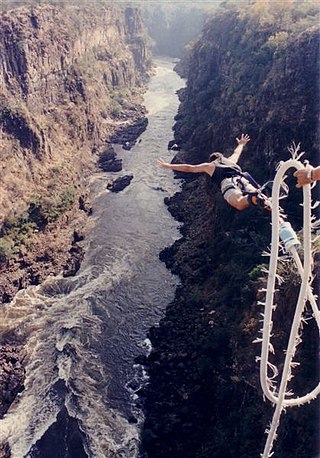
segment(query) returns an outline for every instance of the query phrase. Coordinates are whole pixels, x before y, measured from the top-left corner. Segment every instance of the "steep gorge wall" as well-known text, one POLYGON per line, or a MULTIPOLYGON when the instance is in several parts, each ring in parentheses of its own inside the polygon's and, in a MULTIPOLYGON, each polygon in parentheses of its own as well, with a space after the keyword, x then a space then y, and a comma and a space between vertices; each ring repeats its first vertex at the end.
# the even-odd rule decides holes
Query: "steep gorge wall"
MULTIPOLYGON (((18 290, 40 283, 50 275, 58 274, 71 275, 77 271, 83 256, 83 228, 91 209, 85 195, 88 175, 96 170, 97 154, 104 151, 105 145, 118 131, 137 122, 144 125, 144 109, 141 105, 143 91, 150 72, 150 57, 139 11, 135 8, 97 7, 93 5, 85 7, 27 6, 0 13, 0 285, 0 302, 10 302, 18 290)), ((2 336, 0 350, 0 417, 5 413, 19 391, 23 390, 24 376, 23 362, 25 355, 23 345, 12 336, 2 336)))
MULTIPOLYGON (((263 451, 266 427, 270 423, 273 410, 269 402, 264 402, 259 380, 259 367, 255 359, 260 353, 260 347, 251 342, 259 336, 262 307, 257 303, 265 297, 259 290, 267 282, 260 270, 269 260, 261 256, 270 243, 270 214, 254 208, 239 212, 229 207, 207 177, 187 176, 182 191, 167 202, 171 213, 183 223, 182 238, 161 253, 161 258, 172 271, 180 276, 182 284, 160 325, 149 333, 154 348, 146 363, 151 380, 144 392, 146 415, 143 443, 151 458, 213 458, 254 458, 263 451)), ((313 164, 317 163, 319 143, 318 119, 319 113, 319 31, 316 11, 303 12, 304 6, 291 2, 273 2, 274 11, 265 9, 266 2, 259 1, 237 8, 228 7, 209 22, 191 54, 187 86, 181 93, 181 104, 175 128, 175 138, 183 148, 174 161, 198 163, 207 159, 209 153, 215 150, 230 153, 236 145, 235 136, 248 132, 252 138, 241 157, 241 166, 263 181, 273 175, 276 162, 290 158, 286 147, 294 140, 301 143, 307 157, 313 164)), ((282 417, 274 450, 277 457, 314 458, 318 455, 319 401, 310 404, 288 410, 282 417)), ((272 362, 282 367, 281 355, 286 347, 288 332, 297 298, 299 282, 289 262, 280 272, 284 279, 275 301, 278 305, 274 319, 273 336, 278 357, 272 362)), ((304 327, 303 342, 298 348, 296 359, 301 363, 291 384, 294 394, 304 394, 315 386, 318 379, 318 330, 313 319, 304 327)), ((291 179, 290 197, 283 205, 296 229, 301 228, 301 208, 298 204, 300 198, 291 179)), ((319 263, 315 261, 315 274, 319 273, 319 263)), ((316 275, 315 288, 320 281, 316 275)))
POLYGON ((65 271, 69 275, 78 268, 84 250, 76 244, 83 239, 83 226, 90 208, 86 193, 87 176, 97 169, 97 160, 106 150, 108 141, 121 141, 118 135, 130 126, 130 133, 145 127, 145 111, 141 104, 143 91, 151 69, 149 49, 139 10, 130 7, 124 8, 95 6, 93 2, 86 7, 26 6, 0 14, 0 222, 0 299, 5 302, 10 301, 18 290, 32 284, 38 284, 49 275, 65 271))
MULTIPOLYGON (((270 173, 277 161, 286 155, 287 148, 292 141, 301 142, 302 149, 306 150, 308 159, 316 160, 320 142, 318 127, 319 121, 319 33, 317 9, 304 12, 303 5, 293 4, 291 10, 289 3, 282 6, 275 1, 274 9, 266 10, 266 5, 261 11, 255 4, 246 10, 234 9, 223 11, 206 24, 202 38, 195 45, 191 54, 187 87, 182 93, 182 102, 175 130, 179 141, 200 160, 207 159, 209 153, 213 151, 231 152, 234 145, 234 138, 242 132, 248 132, 252 139, 242 160, 245 165, 259 161, 261 167, 255 167, 260 175, 263 168, 265 173, 270 173)), ((262 2, 256 2, 261 8, 262 2)))
POLYGON ((0 114, 1 180, 0 221, 19 203, 22 208, 33 194, 44 193, 50 188, 78 182, 85 171, 92 168, 94 160, 92 153, 93 146, 101 145, 110 137, 116 125, 142 115, 137 106, 141 89, 150 68, 149 56, 145 41, 145 35, 139 13, 135 8, 98 7, 65 7, 44 6, 29 8, 25 7, 3 13, 0 17, 0 114))

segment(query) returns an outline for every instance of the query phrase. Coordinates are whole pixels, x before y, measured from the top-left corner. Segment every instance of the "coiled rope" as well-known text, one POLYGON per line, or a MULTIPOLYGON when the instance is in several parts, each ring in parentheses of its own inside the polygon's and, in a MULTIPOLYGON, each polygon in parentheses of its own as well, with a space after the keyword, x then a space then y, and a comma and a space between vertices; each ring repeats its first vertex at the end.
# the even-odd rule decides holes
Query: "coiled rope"
POLYGON ((293 158, 280 164, 274 180, 272 192, 272 232, 271 249, 266 296, 263 320, 262 339, 258 339, 254 342, 262 342, 260 369, 260 381, 264 395, 275 405, 275 409, 270 427, 266 432, 268 434, 262 458, 268 458, 273 455, 272 448, 277 436, 277 430, 282 412, 285 408, 304 404, 316 398, 320 391, 320 383, 311 391, 302 396, 293 398, 291 393, 287 391, 288 382, 292 379, 292 368, 299 364, 293 361, 297 346, 301 341, 300 329, 304 321, 303 312, 308 300, 312 308, 313 315, 320 330, 320 315, 311 285, 312 279, 311 216, 311 185, 303 186, 303 246, 304 258, 302 263, 297 250, 299 242, 289 222, 280 222, 282 218, 280 213, 279 200, 281 184, 288 169, 293 168, 298 170, 304 168, 303 164, 299 161, 298 151, 299 147, 290 150, 293 158), (290 333, 284 364, 278 390, 274 380, 278 373, 278 368, 269 361, 270 353, 274 352, 271 342, 272 332, 272 315, 275 308, 274 299, 280 243, 279 236, 282 240, 286 250, 293 258, 301 279, 300 289, 290 333))

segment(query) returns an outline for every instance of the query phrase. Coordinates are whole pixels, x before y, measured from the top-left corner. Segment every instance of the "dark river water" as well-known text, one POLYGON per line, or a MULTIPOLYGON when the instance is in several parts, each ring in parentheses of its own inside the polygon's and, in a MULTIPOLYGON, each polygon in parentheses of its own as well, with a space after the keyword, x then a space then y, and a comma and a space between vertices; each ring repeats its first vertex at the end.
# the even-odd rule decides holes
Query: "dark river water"
MULTIPOLYGON (((177 281, 159 260, 159 252, 179 236, 177 223, 172 219, 163 202, 164 197, 173 195, 179 188, 179 182, 173 179, 172 174, 156 165, 156 158, 161 157, 171 160, 172 154, 167 151, 167 145, 172 136, 172 127, 178 106, 177 89, 184 87, 184 82, 173 70, 174 62, 165 58, 155 60, 157 69, 149 84, 144 103, 147 107, 149 125, 130 152, 117 148, 118 157, 123 159, 123 171, 119 173, 100 173, 92 178, 91 187, 94 200, 94 213, 88 225, 86 256, 77 275, 71 278, 50 278, 42 285, 19 292, 12 302, 1 309, 1 331, 11 331, 27 341, 29 356, 26 371, 25 389, 18 397, 0 424, 0 440, 9 442, 12 458, 36 457, 47 458, 48 453, 43 451, 39 442, 62 411, 76 420, 84 438, 83 447, 88 456, 96 458, 125 458, 138 456, 140 425, 144 417, 135 404, 135 393, 144 376, 142 368, 134 362, 135 357, 149 351, 148 329, 159 322, 169 302, 173 299, 177 281), (127 189, 119 193, 106 192, 107 180, 131 173, 134 177, 127 189)), ((65 451, 61 456, 75 458, 79 457, 66 440, 65 451)))

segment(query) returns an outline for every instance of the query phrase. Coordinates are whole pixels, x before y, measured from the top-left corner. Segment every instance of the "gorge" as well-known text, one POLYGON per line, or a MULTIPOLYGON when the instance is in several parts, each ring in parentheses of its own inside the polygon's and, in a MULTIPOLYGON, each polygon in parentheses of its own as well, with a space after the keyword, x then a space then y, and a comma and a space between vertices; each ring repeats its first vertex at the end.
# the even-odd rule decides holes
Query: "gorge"
MULTIPOLYGON (((0 14, 1 83, 0 110, 2 171, 1 176, 0 292, 2 296, 0 374, 2 397, 0 428, 3 457, 125 457, 162 458, 257 457, 261 451, 273 407, 263 401, 258 378, 258 347, 252 344, 259 331, 259 290, 266 282, 261 270, 266 261, 260 256, 270 242, 269 215, 252 209, 240 214, 229 208, 205 176, 179 176, 178 180, 155 166, 156 157, 174 158, 167 150, 175 115, 174 140, 182 148, 173 161, 199 163, 212 151, 232 152, 236 137, 246 131, 252 137, 240 164, 262 182, 273 176, 277 161, 288 158, 287 148, 292 141, 301 142, 307 160, 316 165, 319 151, 319 43, 318 8, 314 2, 226 2, 206 20, 203 32, 177 67, 186 79, 186 84, 172 71, 175 60, 164 58, 152 61, 146 32, 148 16, 133 5, 122 7, 106 3, 97 7, 30 5, 0 14), (99 172, 96 163, 109 161, 112 146, 120 173, 131 178, 125 190, 112 194, 105 189, 119 178, 119 172, 99 172)), ((282 419, 274 456, 296 458, 316 458, 318 450, 319 405, 317 401, 286 413, 282 419)), ((318 368, 317 330, 312 318, 305 327, 298 357, 301 365, 293 382, 294 392, 303 392, 316 383, 318 368)), ((278 296, 279 311, 274 331, 280 348, 284 348, 298 284, 292 268, 287 268, 278 296)), ((289 176, 290 195, 284 206, 296 230, 301 229, 300 194, 289 176)), ((318 286, 319 255, 315 254, 315 290, 318 286)))

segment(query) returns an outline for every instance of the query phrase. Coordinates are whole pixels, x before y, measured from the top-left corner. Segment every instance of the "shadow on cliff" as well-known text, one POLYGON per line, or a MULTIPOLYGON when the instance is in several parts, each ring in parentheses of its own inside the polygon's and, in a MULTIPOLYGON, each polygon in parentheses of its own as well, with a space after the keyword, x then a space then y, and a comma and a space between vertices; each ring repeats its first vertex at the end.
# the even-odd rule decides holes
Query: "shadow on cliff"
MULTIPOLYGON (((234 458, 259 456, 263 448, 265 437, 264 432, 272 417, 272 405, 264 402, 259 382, 259 368, 255 361, 260 349, 252 343, 260 328, 260 308, 257 304, 258 289, 262 283, 260 265, 266 261, 260 256, 270 243, 270 214, 262 210, 250 209, 240 213, 230 208, 205 178, 201 177, 186 182, 181 193, 177 194, 166 203, 173 216, 183 223, 182 238, 161 253, 160 257, 172 271, 180 276, 182 283, 159 326, 151 329, 150 334, 153 350, 145 362, 151 380, 142 393, 146 415, 141 445, 149 458, 210 458, 215 457, 234 458)), ((275 450, 283 456, 310 458, 316 451, 317 402, 312 405, 290 411, 283 417, 275 450)), ((309 363, 300 379, 310 385, 316 376, 317 371, 316 350, 313 344, 317 333, 315 327, 310 325, 305 336, 306 344, 300 352, 300 357, 309 363)), ((297 292, 297 288, 290 296, 284 294, 279 305, 285 315, 291 312, 297 292)), ((281 345, 285 340, 286 330, 280 327, 282 334, 281 345)))

